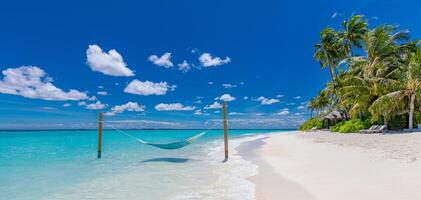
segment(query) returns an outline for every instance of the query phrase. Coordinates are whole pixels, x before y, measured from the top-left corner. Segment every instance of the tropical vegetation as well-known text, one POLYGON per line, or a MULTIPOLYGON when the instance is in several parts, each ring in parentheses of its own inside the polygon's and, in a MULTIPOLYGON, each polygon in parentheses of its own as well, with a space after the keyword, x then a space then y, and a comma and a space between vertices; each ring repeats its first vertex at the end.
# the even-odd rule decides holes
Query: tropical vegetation
POLYGON ((311 118, 302 124, 299 128, 301 130, 308 130, 313 128, 320 129, 322 128, 322 120, 316 117, 315 118, 311 118))
POLYGON ((311 128, 308 123, 318 121, 331 110, 336 110, 343 114, 345 121, 350 120, 350 122, 343 122, 331 129, 335 131, 344 132, 355 132, 367 126, 367 121, 372 124, 384 124, 387 128, 401 127, 411 129, 421 122, 419 117, 421 110, 421 49, 419 40, 411 38, 408 30, 401 30, 396 26, 386 24, 371 28, 367 20, 361 15, 353 15, 347 20, 343 22, 338 30, 331 27, 324 28, 320 33, 320 41, 314 45, 315 50, 314 59, 319 62, 322 69, 328 69, 331 79, 309 103, 308 106, 312 113, 312 118, 301 127, 301 129, 311 128), (314 118, 313 111, 317 111, 314 118), (399 122, 396 126, 397 118, 399 122), (339 128, 346 124, 344 128, 339 128))

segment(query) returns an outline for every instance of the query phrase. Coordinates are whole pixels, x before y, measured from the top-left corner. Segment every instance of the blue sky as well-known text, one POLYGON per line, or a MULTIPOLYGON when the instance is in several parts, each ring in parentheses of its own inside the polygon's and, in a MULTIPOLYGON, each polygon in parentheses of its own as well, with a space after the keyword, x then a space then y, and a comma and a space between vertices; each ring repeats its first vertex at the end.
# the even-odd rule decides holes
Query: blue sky
POLYGON ((4 2, 0 9, 0 69, 3 73, 0 77, 0 129, 55 128, 95 128, 98 111, 106 112, 105 120, 118 126, 132 128, 203 128, 219 122, 221 114, 217 103, 223 94, 228 103, 230 126, 234 128, 293 128, 309 116, 309 112, 301 106, 306 106, 306 102, 320 90, 329 78, 328 72, 320 69, 319 64, 312 59, 313 45, 318 41, 319 31, 326 26, 338 27, 341 22, 353 13, 366 15, 372 26, 384 23, 398 24, 403 28, 410 28, 413 38, 421 38, 421 3, 415 1, 376 1, 372 0, 330 1, 168 1, 157 0, 136 2, 122 1, 73 1, 69 2, 49 1, 22 1, 4 2))

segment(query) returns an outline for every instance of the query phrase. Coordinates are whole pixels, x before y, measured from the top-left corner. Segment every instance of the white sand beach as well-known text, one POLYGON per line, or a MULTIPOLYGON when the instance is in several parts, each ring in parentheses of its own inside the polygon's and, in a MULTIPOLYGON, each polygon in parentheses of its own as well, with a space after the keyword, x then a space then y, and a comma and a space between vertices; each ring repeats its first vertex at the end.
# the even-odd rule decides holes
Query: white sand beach
POLYGON ((335 134, 327 132, 293 132, 289 133, 272 134, 265 138, 244 144, 240 150, 245 158, 250 160, 258 165, 259 174, 249 179, 256 184, 256 195, 258 200, 277 199, 296 199, 303 200, 308 199, 331 200, 366 200, 380 199, 385 200, 404 200, 421 199, 421 132, 406 134, 367 135, 357 134, 335 134), (251 151, 250 145, 259 146, 258 150, 251 151))

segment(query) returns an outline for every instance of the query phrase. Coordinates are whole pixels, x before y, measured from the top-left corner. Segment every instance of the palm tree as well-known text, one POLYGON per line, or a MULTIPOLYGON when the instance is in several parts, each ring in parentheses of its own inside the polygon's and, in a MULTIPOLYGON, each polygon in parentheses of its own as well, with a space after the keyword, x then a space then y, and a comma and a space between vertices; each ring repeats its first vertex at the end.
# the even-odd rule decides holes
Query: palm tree
POLYGON ((405 37, 402 32, 397 32, 400 34, 391 34, 395 27, 389 26, 381 26, 365 33, 363 37, 363 49, 366 55, 347 58, 348 69, 346 74, 342 79, 338 95, 341 100, 341 102, 352 105, 350 111, 352 115, 360 114, 368 110, 369 107, 380 97, 395 90, 389 86, 394 84, 398 78, 397 73, 399 69, 401 57, 399 53, 403 48, 396 41, 405 37))
POLYGON ((341 35, 344 39, 345 47, 349 55, 353 55, 352 51, 352 47, 361 48, 362 48, 362 41, 363 37, 368 30, 368 23, 364 20, 364 16, 362 15, 352 15, 348 21, 346 21, 342 22, 342 27, 344 30, 341 35))
POLYGON ((409 113, 409 117, 408 126, 411 131, 413 128, 413 119, 415 108, 415 104, 418 98, 421 98, 421 48, 418 48, 414 55, 410 57, 408 65, 403 71, 402 76, 399 80, 396 91, 392 92, 381 97, 379 99, 383 105, 390 108, 394 108, 397 113, 409 113))
POLYGON ((397 92, 407 81, 402 79, 406 76, 401 73, 403 67, 407 61, 408 53, 412 51, 416 43, 413 42, 400 44, 408 38, 408 31, 401 31, 394 33, 395 27, 384 25, 366 32, 363 37, 363 49, 366 55, 357 57, 351 57, 347 59, 348 69, 346 75, 343 79, 338 95, 342 103, 352 105, 350 111, 354 117, 357 113, 360 115, 368 110, 372 116, 372 121, 382 116, 386 126, 390 117, 394 114, 401 112, 404 108, 402 105, 403 99, 401 93, 397 92))
POLYGON ((344 47, 341 43, 341 39, 336 31, 332 28, 329 27, 322 30, 320 34, 320 43, 314 45, 315 51, 314 55, 314 59, 319 61, 322 68, 328 68, 331 76, 332 80, 335 84, 337 77, 335 69, 343 58, 345 58, 345 52, 344 47))
POLYGON ((324 111, 322 110, 330 105, 329 93, 326 89, 319 91, 319 95, 314 98, 310 100, 309 105, 309 107, 311 111, 316 110, 317 111, 317 115, 321 112, 319 111, 324 111))
POLYGON ((372 121, 382 118, 386 127, 393 116, 409 113, 409 127, 413 128, 414 113, 417 108, 421 111, 421 47, 418 47, 418 41, 409 42, 409 35, 407 30, 397 31, 395 26, 387 25, 382 25, 372 29, 368 29, 368 24, 362 15, 354 15, 347 21, 342 22, 341 31, 336 31, 332 28, 328 27, 322 30, 320 34, 320 42, 314 46, 315 50, 313 57, 320 62, 321 68, 328 68, 332 79, 318 95, 310 101, 309 106, 310 110, 323 110, 328 107, 336 109, 351 116, 360 118, 371 117, 372 121), (356 56, 357 51, 362 56, 356 56))
POLYGON ((412 131, 413 125, 413 118, 415 107, 416 98, 417 99, 421 99, 421 48, 418 48, 415 54, 411 59, 410 61, 408 73, 409 81, 407 85, 408 85, 408 93, 410 96, 410 101, 409 120, 409 127, 412 131))

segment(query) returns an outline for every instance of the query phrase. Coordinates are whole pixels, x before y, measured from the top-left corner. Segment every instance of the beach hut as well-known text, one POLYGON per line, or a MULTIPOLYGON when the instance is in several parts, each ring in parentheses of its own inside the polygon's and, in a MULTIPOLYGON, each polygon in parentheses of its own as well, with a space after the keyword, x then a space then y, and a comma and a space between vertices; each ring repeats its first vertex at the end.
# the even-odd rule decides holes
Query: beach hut
POLYGON ((322 128, 325 129, 329 129, 331 125, 332 126, 333 126, 338 122, 344 119, 344 117, 339 111, 335 110, 333 110, 333 111, 329 113, 322 117, 322 128))

